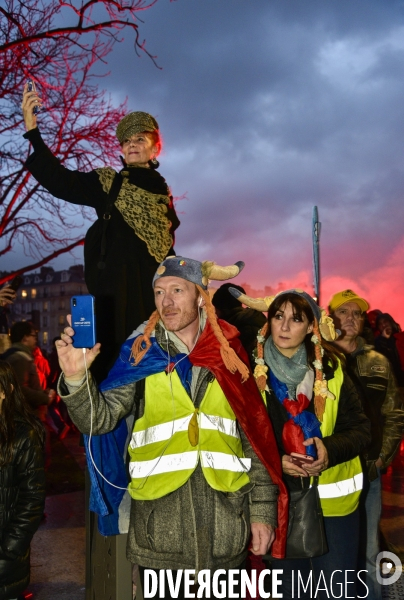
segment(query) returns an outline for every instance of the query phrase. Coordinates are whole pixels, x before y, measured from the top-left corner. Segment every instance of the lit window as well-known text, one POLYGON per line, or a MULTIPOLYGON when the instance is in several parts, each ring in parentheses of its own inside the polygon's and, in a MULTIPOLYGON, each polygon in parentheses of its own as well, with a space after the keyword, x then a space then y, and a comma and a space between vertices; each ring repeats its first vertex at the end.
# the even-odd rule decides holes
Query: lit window
POLYGON ((22 298, 26 298, 28 294, 26 290, 22 290, 21 293, 22 298))
POLYGON ((38 291, 34 288, 32 289, 31 290, 31 298, 36 298, 37 292, 38 291))
POLYGON ((43 304, 43 309, 44 311, 48 311, 49 303, 50 302, 46 301, 43 304))
POLYGON ((65 325, 65 316, 63 315, 59 315, 59 325, 65 325))
POLYGON ((44 331, 42 335, 43 337, 43 344, 45 347, 48 343, 48 332, 44 331))

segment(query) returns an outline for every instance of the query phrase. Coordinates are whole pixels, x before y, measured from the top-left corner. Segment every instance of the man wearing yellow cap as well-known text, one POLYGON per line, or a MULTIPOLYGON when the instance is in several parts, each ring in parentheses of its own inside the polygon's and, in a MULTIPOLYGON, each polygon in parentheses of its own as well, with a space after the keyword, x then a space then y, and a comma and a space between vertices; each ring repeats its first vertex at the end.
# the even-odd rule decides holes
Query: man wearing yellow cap
POLYGON ((382 600, 381 586, 376 580, 376 558, 379 551, 379 541, 378 536, 381 511, 381 488, 380 469, 385 468, 391 463, 400 443, 404 421, 404 413, 402 409, 402 399, 389 361, 382 355, 378 353, 360 336, 363 325, 364 314, 369 308, 368 302, 351 290, 347 289, 337 293, 330 300, 329 311, 337 328, 341 330, 341 336, 333 343, 346 355, 346 368, 362 399, 365 412, 371 423, 371 443, 362 455, 365 476, 364 489, 361 498, 361 538, 362 546, 359 559, 360 568, 367 570, 366 584, 369 589, 368 600, 382 600))

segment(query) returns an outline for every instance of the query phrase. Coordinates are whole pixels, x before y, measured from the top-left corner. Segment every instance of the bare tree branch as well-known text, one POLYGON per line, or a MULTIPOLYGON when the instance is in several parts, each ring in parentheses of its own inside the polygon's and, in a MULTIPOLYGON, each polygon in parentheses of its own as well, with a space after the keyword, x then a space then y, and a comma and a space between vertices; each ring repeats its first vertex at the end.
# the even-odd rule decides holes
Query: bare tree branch
POLYGON ((95 74, 94 67, 100 62, 104 62, 123 31, 133 32, 135 52, 144 52, 154 61, 139 38, 139 13, 152 7, 158 0, 79 0, 73 4, 73 0, 3 0, 0 10, 0 256, 4 257, 19 246, 34 262, 17 273, 37 267, 83 243, 82 229, 94 215, 93 209, 71 205, 54 198, 40 187, 24 167, 29 151, 29 145, 21 137, 24 132, 24 125, 20 106, 23 87, 28 77, 38 85, 46 110, 40 115, 40 126, 43 137, 55 155, 68 167, 86 171, 108 164, 119 169, 119 146, 114 133, 117 124, 126 112, 126 100, 118 106, 113 105, 111 99, 98 85, 100 78, 108 74, 95 74))
POLYGON ((0 285, 3 285, 14 278, 15 276, 20 275, 26 272, 29 272, 38 268, 42 266, 51 260, 64 253, 69 252, 75 248, 79 246, 84 245, 84 239, 75 242, 64 248, 62 248, 54 252, 50 255, 42 260, 19 269, 1 278, 0 279, 0 285))

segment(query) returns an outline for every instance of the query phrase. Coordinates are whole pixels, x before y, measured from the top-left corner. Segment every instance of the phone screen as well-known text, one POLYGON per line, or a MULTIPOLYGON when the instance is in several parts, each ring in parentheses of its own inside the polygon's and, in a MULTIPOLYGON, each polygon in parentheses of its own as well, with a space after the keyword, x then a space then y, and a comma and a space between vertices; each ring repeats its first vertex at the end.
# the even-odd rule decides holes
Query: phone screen
POLYGON ((96 326, 95 309, 94 296, 90 295, 82 295, 80 296, 75 296, 71 298, 71 305, 72 327, 74 329, 73 342, 73 346, 76 348, 92 348, 96 342, 96 326))

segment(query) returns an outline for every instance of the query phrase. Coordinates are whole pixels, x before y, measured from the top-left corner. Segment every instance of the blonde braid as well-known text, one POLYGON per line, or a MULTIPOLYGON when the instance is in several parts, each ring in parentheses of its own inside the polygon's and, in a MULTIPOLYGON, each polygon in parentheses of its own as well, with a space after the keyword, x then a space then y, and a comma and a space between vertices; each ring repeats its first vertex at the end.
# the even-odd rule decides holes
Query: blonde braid
POLYGON ((237 371, 241 374, 242 382, 246 381, 248 378, 250 373, 248 368, 241 360, 230 346, 228 341, 225 337, 217 321, 216 313, 211 301, 209 293, 196 284, 196 286, 200 294, 205 301, 205 308, 209 322, 216 337, 219 342, 221 356, 226 367, 231 373, 235 373, 237 371))
POLYGON ((321 343, 322 338, 320 333, 318 320, 314 318, 313 330, 314 336, 311 337, 314 344, 315 354, 315 359, 314 363, 315 371, 314 396, 314 403, 315 413, 320 422, 322 422, 325 409, 326 399, 328 391, 327 381, 324 379, 323 370, 323 353, 321 343))
POLYGON ((134 359, 134 365, 137 365, 140 361, 145 355, 151 346, 150 335, 154 329, 160 318, 160 316, 157 310, 155 310, 150 317, 147 323, 143 334, 136 337, 133 343, 131 350, 131 355, 134 359), (142 348, 142 343, 145 342, 146 346, 145 348, 142 348))
POLYGON ((258 387, 260 391, 265 391, 267 383, 267 376, 268 368, 264 362, 264 343, 262 342, 262 338, 265 338, 269 325, 268 320, 258 333, 257 337, 256 356, 255 362, 257 363, 254 372, 254 376, 258 387))

